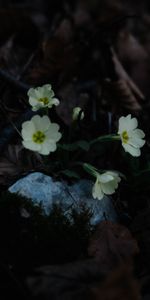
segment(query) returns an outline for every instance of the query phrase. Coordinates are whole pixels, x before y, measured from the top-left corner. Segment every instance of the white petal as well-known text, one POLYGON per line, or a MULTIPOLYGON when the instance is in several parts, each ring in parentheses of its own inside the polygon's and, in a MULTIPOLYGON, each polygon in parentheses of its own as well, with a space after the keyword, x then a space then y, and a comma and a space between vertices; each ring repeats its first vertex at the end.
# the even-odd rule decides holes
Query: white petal
POLYGON ((92 189, 92 194, 94 199, 96 199, 100 200, 104 197, 104 193, 102 192, 100 183, 98 183, 97 179, 92 189))
POLYGON ((28 96, 31 97, 35 98, 36 97, 35 90, 34 88, 30 88, 27 93, 28 96))
POLYGON ((56 98, 51 99, 53 100, 53 104, 57 106, 60 104, 60 101, 56 98))
POLYGON ((30 97, 29 99, 29 103, 32 107, 33 106, 41 104, 39 103, 37 98, 30 97))
POLYGON ((118 183, 122 180, 121 179, 118 174, 117 172, 111 171, 109 171, 105 172, 113 176, 115 181, 118 183))
POLYGON ((137 129, 138 123, 138 122, 136 118, 131 118, 131 115, 129 115, 125 117, 121 117, 119 120, 119 126, 118 133, 120 134, 124 131, 131 131, 135 129, 136 127, 137 129))
POLYGON ((21 133, 24 139, 29 139, 29 136, 30 138, 35 131, 35 127, 33 122, 31 121, 27 121, 22 124, 22 129, 21 133))
POLYGON ((43 92, 51 92, 49 93, 53 92, 52 87, 50 84, 46 84, 41 87, 43 92))
POLYGON ((137 157, 141 155, 141 152, 139 148, 136 148, 128 144, 122 144, 122 145, 124 148, 126 152, 128 152, 133 156, 137 157))
POLYGON ((59 101, 58 99, 54 98, 50 100, 47 106, 48 106, 50 109, 53 105, 58 106, 60 102, 59 101))
POLYGON ((34 124, 35 128, 35 130, 40 130, 41 128, 41 117, 38 115, 36 115, 31 118, 33 119, 31 119, 34 124))
POLYGON ((48 116, 44 115, 46 116, 41 117, 40 127, 41 131, 47 132, 45 131, 49 130, 49 127, 51 127, 51 125, 52 125, 50 120, 48 116))
POLYGON ((32 136, 34 134, 29 131, 30 130, 23 129, 21 130, 21 134, 24 140, 32 140, 32 136))
POLYGON ((143 138, 145 137, 145 133, 142 131, 144 130, 136 129, 134 130, 134 134, 136 137, 143 138))
POLYGON ((22 141, 22 145, 23 144, 25 148, 30 149, 30 150, 39 152, 41 148, 41 145, 38 144, 31 141, 22 141))
POLYGON ((51 87, 48 87, 47 89, 47 85, 43 85, 45 86, 41 87, 41 90, 40 90, 43 97, 48 97, 50 100, 54 95, 54 93, 51 87))
POLYGON ((46 132, 46 140, 50 141, 54 141, 57 142, 61 139, 62 135, 60 132, 56 132, 55 134, 54 132, 52 136, 49 132, 48 135, 46 132))
POLYGON ((50 153, 50 151, 46 148, 42 148, 39 152, 40 154, 45 155, 49 155, 50 153))
POLYGON ((44 143, 41 145, 41 148, 40 153, 46 155, 50 153, 50 152, 54 152, 55 151, 57 147, 55 142, 52 142, 48 141, 44 143))
POLYGON ((132 118, 131 121, 129 118, 129 121, 127 123, 127 131, 133 130, 137 128, 138 124, 138 122, 136 118, 132 118))
POLYGON ((37 99, 37 100, 42 97, 43 94, 42 89, 41 87, 37 87, 35 90, 35 99, 37 99))
POLYGON ((48 149, 52 152, 56 151, 57 146, 55 142, 53 141, 52 141, 48 143, 47 146, 48 147, 50 148, 48 149))
POLYGON ((55 142, 57 142, 61 139, 62 135, 60 132, 58 132, 55 137, 55 142))
POLYGON ((49 91, 50 90, 46 90, 43 92, 43 96, 48 98, 49 100, 50 102, 51 100, 54 96, 54 94, 53 90, 49 91))
POLYGON ((48 130, 48 129, 51 124, 50 119, 49 120, 48 116, 45 116, 41 117, 38 115, 36 115, 31 119, 35 126, 36 130, 39 130, 44 131, 48 130))
POLYGON ((32 106, 34 111, 35 111, 39 109, 45 107, 49 107, 50 109, 53 105, 57 105, 59 104, 59 100, 57 98, 53 98, 55 94, 54 93, 50 84, 46 84, 41 87, 33 88, 32 88, 28 91, 29 101, 30 105, 32 106), (48 104, 44 104, 43 102, 39 102, 39 99, 46 97, 47 97, 48 101, 48 104))
POLYGON ((119 118, 119 126, 118 133, 121 134, 125 129, 126 131, 126 126, 127 122, 131 119, 131 115, 129 115, 125 117, 123 116, 119 118))
POLYGON ((52 86, 50 84, 47 84, 43 85, 43 88, 48 90, 51 91, 52 90, 52 86))
POLYGON ((55 123, 51 123, 51 124, 48 129, 46 133, 46 135, 47 139, 54 140, 55 140, 57 143, 58 139, 59 141, 62 135, 59 131, 58 133, 59 127, 59 125, 55 123))
POLYGON ((107 173, 105 173, 99 176, 99 178, 100 182, 105 183, 106 183, 113 180, 115 178, 113 176, 107 173))
POLYGON ((118 134, 121 134, 124 130, 126 124, 125 117, 124 118, 123 116, 119 118, 119 123, 118 130, 118 134))
POLYGON ((40 109, 39 105, 34 106, 32 107, 32 111, 36 111, 40 109))
POLYGON ((135 147, 135 148, 139 148, 143 146, 145 144, 145 140, 143 140, 140 138, 138 138, 133 135, 129 140, 128 143, 129 144, 135 147))
POLYGON ((102 190, 104 194, 108 194, 109 195, 114 193, 116 188, 118 187, 118 184, 114 181, 110 181, 112 182, 102 183, 101 184, 102 190))

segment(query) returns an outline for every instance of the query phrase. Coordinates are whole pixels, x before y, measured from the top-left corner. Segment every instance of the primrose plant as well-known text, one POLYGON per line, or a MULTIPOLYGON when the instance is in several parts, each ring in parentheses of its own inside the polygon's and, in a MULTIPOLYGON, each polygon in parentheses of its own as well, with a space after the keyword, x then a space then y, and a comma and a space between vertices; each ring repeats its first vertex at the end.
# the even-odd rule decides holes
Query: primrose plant
MULTIPOLYGON (((48 115, 48 110, 55 106, 59 105, 59 100, 55 96, 54 92, 50 84, 46 84, 41 87, 33 88, 28 90, 29 103, 31 106, 33 111, 37 111, 42 110, 43 114, 42 116, 38 114, 34 115, 31 120, 27 121, 22 124, 22 129, 21 133, 23 141, 22 142, 23 146, 28 149, 39 153, 42 155, 48 155, 52 152, 56 151, 58 146, 57 142, 61 139, 62 135, 60 131, 59 132, 60 126, 56 123, 52 123, 48 115)), ((121 141, 122 146, 126 152, 135 157, 141 156, 141 148, 145 143, 144 139, 145 135, 143 131, 138 128, 138 122, 136 118, 132 118, 130 114, 129 115, 120 117, 119 122, 118 131, 116 135, 112 134, 99 137, 89 143, 91 145, 96 142, 102 142, 107 140, 112 141, 116 140, 121 141)), ((110 170, 104 171, 100 171, 93 166, 85 162, 81 164, 85 171, 91 174, 95 179, 95 184, 93 185, 92 192, 93 198, 100 200, 106 195, 112 195, 118 187, 118 185, 121 180, 121 176, 119 172, 110 170)), ((84 118, 84 114, 83 110, 79 107, 74 107, 72 115, 73 122, 76 122, 78 119, 83 120, 84 118)), ((67 145, 61 145, 60 143, 59 147, 68 150, 67 145)), ((82 145, 83 148, 83 142, 82 145)))

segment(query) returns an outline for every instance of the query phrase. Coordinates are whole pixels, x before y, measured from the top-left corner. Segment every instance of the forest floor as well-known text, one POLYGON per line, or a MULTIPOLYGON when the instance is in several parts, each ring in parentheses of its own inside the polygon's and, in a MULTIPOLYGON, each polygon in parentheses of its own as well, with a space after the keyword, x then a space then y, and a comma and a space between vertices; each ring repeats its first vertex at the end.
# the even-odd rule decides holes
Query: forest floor
POLYGON ((93 0, 17 1, 1 1, 0 12, 0 188, 0 236, 1 240, 0 261, 0 299, 8 299, 13 296, 18 299, 32 299, 71 300, 76 299, 127 300, 150 299, 150 121, 150 1, 125 1, 93 0), (71 183, 79 178, 91 178, 77 167, 73 167, 78 157, 100 169, 117 170, 126 176, 112 198, 118 217, 118 223, 114 224, 107 220, 100 223, 94 231, 89 226, 89 212, 85 211, 81 216, 74 215, 74 224, 70 224, 56 206, 50 217, 42 216, 41 208, 34 207, 27 200, 7 194, 7 190, 15 181, 31 172, 41 171, 56 178, 62 178, 71 183), (37 87, 45 84, 51 84, 60 102, 59 106, 49 112, 50 119, 59 124, 63 135, 63 141, 73 143, 78 140, 89 141, 103 135, 116 133, 118 119, 129 114, 137 118, 140 128, 145 132, 146 140, 141 156, 136 158, 123 151, 117 143, 97 143, 90 152, 69 153, 73 158, 55 164, 58 157, 56 153, 50 154, 48 168, 41 156, 22 147, 22 140, 19 133, 23 122, 30 119, 33 113, 28 102, 27 92, 32 87, 37 87), (72 125, 72 109, 77 106, 83 109, 85 116, 70 136, 72 125), (30 213, 31 218, 25 218, 26 210, 30 213), (22 218, 19 209, 24 209, 22 218), (59 219, 59 223, 55 228, 54 223, 59 219), (50 250, 54 242, 56 246, 50 250), (62 235, 65 231, 69 235, 62 235), (51 231, 51 225, 55 234, 51 231), (52 240, 48 241, 50 235, 52 240))

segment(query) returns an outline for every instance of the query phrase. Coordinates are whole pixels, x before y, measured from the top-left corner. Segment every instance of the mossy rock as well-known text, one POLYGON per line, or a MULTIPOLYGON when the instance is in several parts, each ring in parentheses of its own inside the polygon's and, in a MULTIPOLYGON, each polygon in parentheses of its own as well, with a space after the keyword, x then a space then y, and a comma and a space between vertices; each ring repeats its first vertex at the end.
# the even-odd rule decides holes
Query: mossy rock
POLYGON ((13 194, 6 192, 0 196, 0 231, 1 245, 0 249, 1 259, 6 265, 12 266, 13 269, 24 274, 31 272, 34 268, 46 264, 57 264, 75 260, 79 258, 86 257, 87 253, 86 252, 89 238, 93 229, 90 224, 90 219, 91 215, 88 209, 85 207, 79 212, 73 209, 69 218, 65 214, 61 206, 54 205, 50 215, 45 215, 44 211, 41 207, 34 204, 31 200, 17 194, 13 194))

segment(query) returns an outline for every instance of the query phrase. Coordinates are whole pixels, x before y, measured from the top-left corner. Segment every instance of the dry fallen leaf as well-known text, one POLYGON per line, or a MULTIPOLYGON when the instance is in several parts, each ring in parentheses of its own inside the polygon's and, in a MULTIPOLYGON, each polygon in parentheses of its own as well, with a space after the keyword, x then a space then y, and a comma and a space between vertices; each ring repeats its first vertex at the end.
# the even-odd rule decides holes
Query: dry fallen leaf
POLYGON ((6 185, 12 181, 16 178, 29 172, 39 168, 42 166, 42 159, 38 153, 31 152, 24 149, 22 145, 8 145, 7 149, 0 158, 0 184, 5 185, 6 185))
POLYGON ((105 80, 104 85, 105 92, 106 98, 109 102, 112 101, 113 103, 113 110, 118 112, 118 108, 119 110, 120 111, 125 109, 128 111, 135 113, 135 114, 141 110, 141 106, 132 92, 128 84, 125 80, 122 79, 118 79, 120 80, 114 82, 109 80, 105 80))
POLYGON ((139 300, 141 299, 140 292, 140 288, 138 282, 133 276, 132 268, 128 265, 120 265, 122 266, 118 268, 111 273, 110 273, 106 279, 99 287, 97 286, 96 288, 92 289, 93 293, 92 294, 91 299, 98 300, 139 300))
POLYGON ((124 294, 126 297, 120 299, 125 300, 129 300, 134 295, 133 300, 138 300, 138 288, 135 292, 136 283, 131 274, 131 268, 125 267, 121 270, 115 271, 118 264, 120 265, 130 257, 130 264, 132 260, 132 256, 138 252, 137 244, 132 237, 128 229, 123 226, 104 221, 99 226, 91 241, 89 248, 89 253, 93 258, 80 261, 76 261, 65 265, 45 266, 38 269, 32 277, 28 278, 27 282, 29 289, 35 298, 39 299, 64 300, 85 299, 94 300, 98 299, 105 300, 110 299, 110 293, 108 293, 108 287, 110 287, 116 297, 112 298, 114 300, 120 300, 116 298, 124 294), (101 288, 101 284, 112 269, 113 269, 112 276, 111 274, 101 288), (103 297, 99 298, 99 297, 102 292, 103 297), (127 288, 126 295, 124 290, 127 288), (127 297, 128 294, 129 299, 127 297))
POLYGON ((116 75, 116 80, 112 80, 108 78, 109 79, 106 78, 104 82, 104 94, 109 103, 110 103, 110 101, 114 111, 121 112, 125 110, 133 113, 136 114, 142 109, 141 101, 145 100, 144 99, 144 95, 143 94, 138 87, 127 73, 125 70, 113 48, 111 49, 112 57, 112 62, 114 66, 114 71, 116 75))
POLYGON ((137 240, 140 248, 140 259, 142 263, 142 268, 146 270, 146 269, 149 270, 150 264, 150 208, 146 207, 144 210, 140 211, 134 219, 132 225, 131 223, 131 228, 133 233, 137 240))
POLYGON ((139 250, 138 247, 136 240, 134 240, 131 234, 127 228, 122 225, 118 224, 115 224, 110 221, 104 221, 99 224, 99 225, 95 233, 92 237, 89 247, 88 252, 90 256, 95 257, 96 261, 102 265, 107 267, 109 270, 122 262, 127 260, 134 256, 133 255, 137 254, 139 250))
POLYGON ((105 271, 101 269, 97 263, 91 260, 86 260, 82 261, 79 261, 63 265, 47 266, 42 267, 31 277, 27 278, 27 284, 32 295, 37 299, 42 299, 49 300, 47 299, 56 300, 76 300, 74 299, 81 300, 88 299, 89 292, 89 288, 96 280, 100 281, 103 277, 105 273, 105 271))
POLYGON ((141 300, 140 296, 139 287, 137 280, 133 276, 133 271, 131 265, 127 264, 126 265, 122 264, 119 268, 113 270, 112 272, 108 273, 99 265, 99 263, 93 260, 86 260, 74 262, 69 264, 52 266, 45 266, 38 269, 34 276, 27 278, 27 285, 35 299, 56 300, 76 300, 74 299, 83 300, 141 300))
MULTIPOLYGON (((144 20, 139 21, 139 28, 135 28, 135 30, 129 31, 129 29, 125 28, 121 31, 118 37, 117 42, 117 46, 116 44, 118 56, 120 60, 129 71, 129 73, 132 78, 132 79, 141 90, 147 94, 147 90, 149 89, 149 55, 147 47, 146 49, 145 41, 144 43, 142 42, 143 38, 143 33, 142 36, 138 33, 138 31, 140 27, 144 26, 144 20)), ((146 25, 145 31, 149 29, 149 24, 146 25)), ((136 23, 133 25, 136 27, 136 23)))

